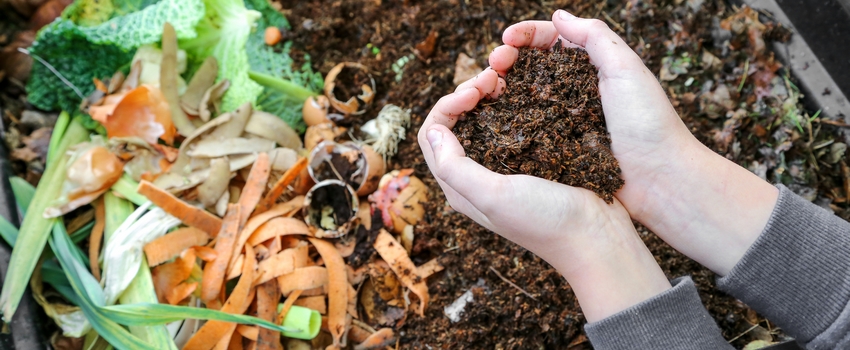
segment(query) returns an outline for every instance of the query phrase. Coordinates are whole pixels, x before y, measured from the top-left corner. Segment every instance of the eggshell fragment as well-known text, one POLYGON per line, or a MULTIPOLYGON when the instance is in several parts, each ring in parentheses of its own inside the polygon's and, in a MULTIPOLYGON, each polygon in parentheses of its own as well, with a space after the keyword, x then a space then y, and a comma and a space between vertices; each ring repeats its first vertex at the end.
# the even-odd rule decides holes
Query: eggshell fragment
POLYGON ((307 224, 318 229, 315 235, 320 238, 337 238, 347 234, 356 222, 357 214, 359 207, 359 200, 353 188, 342 181, 336 180, 326 180, 318 183, 307 193, 304 202, 303 213, 307 224))
POLYGON ((302 111, 304 122, 309 126, 330 122, 328 118, 329 101, 327 97, 323 96, 310 96, 304 103, 302 111))
POLYGON ((343 62, 331 69, 325 77, 324 91, 330 102, 330 105, 345 115, 358 115, 363 114, 374 98, 375 84, 374 78, 369 74, 367 68, 359 63, 351 62, 343 62), (369 82, 363 83, 360 87, 343 86, 343 81, 349 81, 353 80, 357 73, 365 74, 369 82), (345 98, 343 90, 348 90, 359 87, 360 91, 356 96, 352 96, 343 102, 340 98, 345 98), (349 77, 340 77, 340 73, 350 75, 349 77))
POLYGON ((309 164, 308 169, 311 177, 317 182, 330 179, 341 180, 347 183, 357 190, 358 196, 365 196, 377 190, 380 177, 384 172, 386 167, 383 158, 369 146, 361 146, 353 142, 337 143, 330 141, 323 141, 314 148, 309 157, 309 164))
POLYGON ((304 145, 306 149, 311 150, 315 148, 319 143, 325 140, 333 140, 337 137, 345 133, 346 128, 338 127, 332 123, 328 122, 308 127, 305 133, 304 140, 304 145))

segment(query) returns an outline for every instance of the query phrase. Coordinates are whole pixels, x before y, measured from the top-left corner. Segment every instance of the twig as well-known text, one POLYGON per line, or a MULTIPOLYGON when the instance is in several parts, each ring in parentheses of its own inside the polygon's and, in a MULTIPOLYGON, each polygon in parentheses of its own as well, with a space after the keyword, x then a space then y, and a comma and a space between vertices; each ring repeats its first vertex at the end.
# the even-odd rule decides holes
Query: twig
POLYGON ((749 65, 749 61, 748 59, 745 63, 743 75, 740 83, 737 90, 740 93, 742 90, 746 81, 748 75, 749 65))
POLYGON ((492 266, 488 268, 498 276, 498 277, 511 286, 515 288, 530 298, 534 300, 538 300, 535 297, 528 292, 518 286, 506 278, 502 275, 495 269, 492 266))
POLYGON ((751 331, 760 326, 757 324, 755 325, 754 325, 742 333, 728 341, 728 343, 731 343, 750 332, 751 331))
POLYGON ((34 58, 46 67, 62 81, 66 85, 72 89, 81 99, 85 99, 85 97, 79 89, 68 80, 50 64, 43 59, 37 55, 33 54, 28 50, 23 48, 18 48, 17 50, 22 53, 26 54, 34 58))

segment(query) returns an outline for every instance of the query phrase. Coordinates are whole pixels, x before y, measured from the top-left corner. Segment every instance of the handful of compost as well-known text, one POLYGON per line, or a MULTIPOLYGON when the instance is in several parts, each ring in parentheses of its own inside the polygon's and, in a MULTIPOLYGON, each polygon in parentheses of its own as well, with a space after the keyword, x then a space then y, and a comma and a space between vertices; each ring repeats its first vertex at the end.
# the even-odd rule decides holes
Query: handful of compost
POLYGON ((455 131, 468 156, 492 171, 503 174, 526 174, 590 190, 610 204, 613 200, 613 194, 623 186, 624 182, 620 177, 620 168, 610 149, 611 140, 605 122, 598 87, 597 69, 590 62, 588 54, 581 48, 563 48, 559 42, 550 50, 521 48, 516 62, 506 77, 507 88, 496 101, 480 104, 463 116, 456 126, 455 131))

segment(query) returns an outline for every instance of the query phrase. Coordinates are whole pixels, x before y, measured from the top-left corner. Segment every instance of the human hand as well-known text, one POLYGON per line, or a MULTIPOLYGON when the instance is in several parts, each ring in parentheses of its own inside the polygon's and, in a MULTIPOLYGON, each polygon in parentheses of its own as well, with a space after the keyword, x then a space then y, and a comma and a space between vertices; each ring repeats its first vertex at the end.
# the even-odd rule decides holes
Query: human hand
POLYGON ((589 321, 596 321, 620 311, 669 289, 670 285, 653 258, 636 233, 627 211, 616 199, 610 206, 589 190, 569 186, 526 175, 502 175, 492 172, 465 156, 463 148, 450 130, 463 112, 471 109, 483 98, 497 98, 505 83, 494 70, 488 69, 469 81, 460 85, 455 93, 445 96, 434 106, 419 132, 418 140, 428 166, 438 181, 452 207, 487 228, 525 247, 550 263, 566 277, 576 294, 589 321))
POLYGON ((582 47, 588 52, 591 61, 599 70, 599 89, 607 126, 612 138, 612 151, 619 162, 625 184, 616 196, 633 217, 651 229, 677 249, 722 275, 731 269, 761 232, 771 212, 777 196, 776 189, 752 174, 712 152, 693 137, 679 117, 655 77, 626 43, 600 20, 578 18, 560 9, 554 13, 552 21, 526 21, 511 26, 502 34, 505 45, 494 49, 489 58, 491 67, 504 76, 517 59, 519 47, 549 48, 559 40, 569 47, 582 47))

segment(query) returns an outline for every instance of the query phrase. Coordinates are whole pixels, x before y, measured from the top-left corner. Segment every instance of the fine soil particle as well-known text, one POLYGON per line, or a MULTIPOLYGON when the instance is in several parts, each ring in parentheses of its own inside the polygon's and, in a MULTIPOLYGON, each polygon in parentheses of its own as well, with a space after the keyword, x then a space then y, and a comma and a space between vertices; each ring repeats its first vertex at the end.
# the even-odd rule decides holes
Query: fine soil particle
POLYGON ((468 156, 493 171, 504 174, 527 174, 590 190, 610 204, 613 200, 613 194, 623 186, 619 166, 610 149, 611 141, 606 128, 599 95, 597 72, 583 49, 561 47, 560 42, 551 50, 521 48, 517 61, 506 77, 507 88, 496 101, 488 103, 481 103, 473 110, 464 114, 455 131, 468 156))

